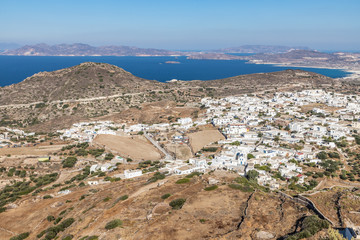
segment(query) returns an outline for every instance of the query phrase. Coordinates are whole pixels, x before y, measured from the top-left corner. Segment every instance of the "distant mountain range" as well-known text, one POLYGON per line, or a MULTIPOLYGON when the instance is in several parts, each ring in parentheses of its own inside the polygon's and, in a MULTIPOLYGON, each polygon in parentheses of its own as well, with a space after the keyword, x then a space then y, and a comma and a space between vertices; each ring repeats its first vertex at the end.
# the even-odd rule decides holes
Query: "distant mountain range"
POLYGON ((126 46, 103 46, 97 47, 91 46, 87 44, 78 43, 72 44, 67 44, 49 45, 42 43, 43 44, 28 45, 15 49, 7 50, 0 54, 3 55, 12 55, 35 56, 165 56, 180 55, 184 55, 183 53, 172 51, 159 49, 145 48, 141 48, 126 46))
MULTIPOLYGON (((198 55, 200 52, 184 52, 150 48, 141 48, 126 46, 103 46, 97 47, 82 43, 50 45, 42 43, 41 44, 31 45, 26 45, 22 47, 14 49, 14 46, 2 52, 1 55, 11 55, 34 56, 175 56, 191 56, 198 55)), ((296 49, 308 50, 310 48, 304 47, 271 46, 267 45, 244 45, 244 46, 229 48, 207 51, 202 51, 219 54, 230 53, 284 53, 296 49)))

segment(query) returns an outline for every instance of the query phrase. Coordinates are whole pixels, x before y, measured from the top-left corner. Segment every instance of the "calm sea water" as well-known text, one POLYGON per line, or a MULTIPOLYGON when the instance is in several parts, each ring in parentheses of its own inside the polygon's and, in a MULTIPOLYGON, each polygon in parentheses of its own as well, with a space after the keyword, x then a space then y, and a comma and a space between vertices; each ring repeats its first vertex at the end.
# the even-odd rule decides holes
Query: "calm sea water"
POLYGON ((270 65, 265 65, 247 64, 246 61, 236 60, 189 60, 184 57, 90 57, 50 57, 28 56, 0 56, 0 86, 4 86, 17 83, 34 74, 43 71, 52 71, 73 66, 87 61, 108 63, 118 66, 141 78, 156 80, 163 82, 173 79, 186 80, 210 80, 223 78, 246 74, 271 72, 289 69, 302 69, 322 74, 333 78, 346 77, 348 73, 340 70, 328 69, 305 68, 285 67, 281 67, 270 65), (177 61, 181 64, 166 64, 165 61, 177 61))

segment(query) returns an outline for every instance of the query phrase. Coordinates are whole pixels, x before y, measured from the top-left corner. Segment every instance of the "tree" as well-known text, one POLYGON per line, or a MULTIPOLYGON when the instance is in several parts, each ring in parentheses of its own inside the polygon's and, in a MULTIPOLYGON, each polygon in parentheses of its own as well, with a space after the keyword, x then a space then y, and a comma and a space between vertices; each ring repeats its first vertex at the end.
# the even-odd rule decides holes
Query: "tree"
POLYGON ((250 153, 248 154, 247 155, 247 159, 251 159, 256 157, 252 154, 250 153))
POLYGON ((246 177, 249 181, 254 181, 256 182, 257 180, 257 176, 258 178, 259 174, 256 170, 251 170, 247 172, 246 177))
POLYGON ((169 204, 172 208, 173 209, 181 209, 184 204, 186 201, 186 199, 180 198, 178 199, 176 199, 170 202, 169 204))
POLYGON ((63 168, 69 168, 73 167, 76 163, 77 162, 77 158, 75 157, 68 157, 61 163, 63 164, 63 168))
POLYGON ((273 140, 276 142, 279 142, 280 141, 280 137, 279 136, 275 136, 273 140))
POLYGON ((318 153, 317 153, 316 157, 322 160, 328 159, 327 158, 328 156, 326 152, 322 151, 318 153))

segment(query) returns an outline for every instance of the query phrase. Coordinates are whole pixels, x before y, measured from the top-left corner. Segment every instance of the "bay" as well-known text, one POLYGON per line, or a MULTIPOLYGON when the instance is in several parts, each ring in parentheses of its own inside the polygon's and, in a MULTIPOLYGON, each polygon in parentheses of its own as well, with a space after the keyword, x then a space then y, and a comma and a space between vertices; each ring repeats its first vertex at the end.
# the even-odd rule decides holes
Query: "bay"
POLYGON ((139 57, 89 56, 83 57, 39 56, 0 56, 0 86, 5 86, 20 82, 36 73, 44 71, 53 71, 73 66, 85 62, 99 62, 112 64, 122 68, 141 78, 156 80, 163 82, 173 79, 184 80, 209 80, 225 78, 245 74, 274 72, 289 69, 301 69, 322 74, 329 77, 338 78, 347 76, 349 73, 341 70, 333 69, 308 68, 290 67, 283 67, 265 64, 250 64, 246 61, 238 60, 200 60, 186 59, 186 57, 139 57), (180 63, 165 63, 168 61, 176 61, 180 63))

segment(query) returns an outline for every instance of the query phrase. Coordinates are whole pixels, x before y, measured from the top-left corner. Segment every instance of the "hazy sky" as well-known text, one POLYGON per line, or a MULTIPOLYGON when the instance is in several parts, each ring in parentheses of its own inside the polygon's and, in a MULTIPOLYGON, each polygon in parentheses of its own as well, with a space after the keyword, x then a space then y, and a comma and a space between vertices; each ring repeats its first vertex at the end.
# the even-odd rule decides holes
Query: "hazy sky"
POLYGON ((360 0, 180 0, 59 0, 0 0, 0 42, 15 42, 21 44, 31 44, 44 42, 50 44, 79 42, 94 45, 125 45, 171 49, 209 49, 238 46, 248 44, 307 46, 321 50, 360 50, 360 0))

